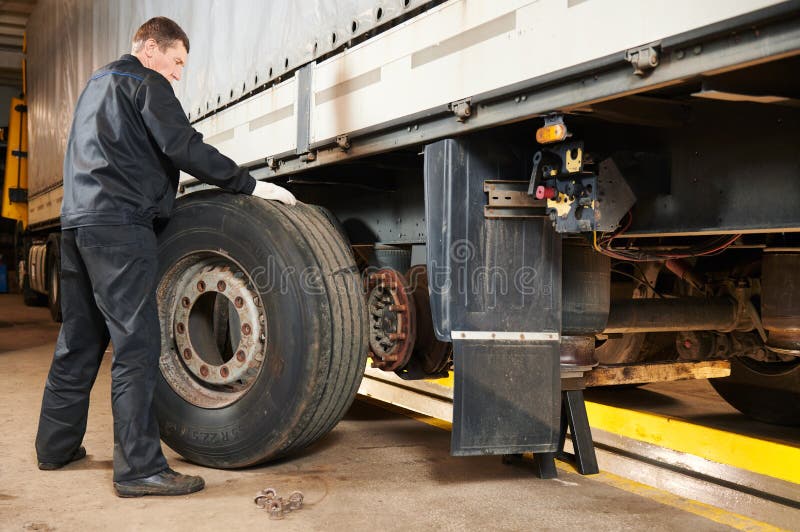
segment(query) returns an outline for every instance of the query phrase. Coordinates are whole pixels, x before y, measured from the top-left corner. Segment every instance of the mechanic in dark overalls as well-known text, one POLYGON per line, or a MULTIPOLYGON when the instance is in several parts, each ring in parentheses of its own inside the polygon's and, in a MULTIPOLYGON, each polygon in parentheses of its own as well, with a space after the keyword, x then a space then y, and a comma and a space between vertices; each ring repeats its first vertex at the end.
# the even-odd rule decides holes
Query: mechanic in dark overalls
POLYGON ((178 495, 199 491, 205 486, 202 478, 175 473, 169 468, 161 450, 159 430, 152 406, 160 351, 160 330, 156 303, 157 249, 154 221, 167 219, 172 209, 181 170, 227 190, 294 204, 296 199, 286 189, 256 180, 245 170, 204 142, 201 135, 192 128, 170 84, 179 80, 189 52, 189 41, 183 30, 172 20, 157 16, 141 26, 134 36, 132 52, 93 73, 77 103, 65 157, 62 213, 61 279, 63 323, 45 388, 36 443, 39 468, 49 471, 86 456, 82 442, 86 428, 90 392, 109 341, 113 342, 112 381, 112 407, 114 423, 114 487, 119 496, 178 495))

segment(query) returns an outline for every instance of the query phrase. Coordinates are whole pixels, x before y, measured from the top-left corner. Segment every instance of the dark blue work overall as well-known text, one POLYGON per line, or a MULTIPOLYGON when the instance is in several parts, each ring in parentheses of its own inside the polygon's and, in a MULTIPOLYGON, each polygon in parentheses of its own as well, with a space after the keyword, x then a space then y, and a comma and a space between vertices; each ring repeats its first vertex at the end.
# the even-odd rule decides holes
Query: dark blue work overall
POLYGON ((121 481, 147 477, 168 467, 161 450, 158 424, 152 407, 161 343, 156 301, 157 249, 154 222, 168 218, 173 206, 180 170, 230 191, 251 194, 256 184, 248 172, 202 141, 202 135, 192 128, 166 77, 143 66, 134 56, 126 55, 94 73, 77 103, 64 162, 64 198, 62 207, 61 292, 63 322, 44 392, 36 446, 39 462, 66 463, 81 444, 86 428, 90 392, 109 341, 113 344, 112 375, 112 408, 114 420, 114 481, 121 481))

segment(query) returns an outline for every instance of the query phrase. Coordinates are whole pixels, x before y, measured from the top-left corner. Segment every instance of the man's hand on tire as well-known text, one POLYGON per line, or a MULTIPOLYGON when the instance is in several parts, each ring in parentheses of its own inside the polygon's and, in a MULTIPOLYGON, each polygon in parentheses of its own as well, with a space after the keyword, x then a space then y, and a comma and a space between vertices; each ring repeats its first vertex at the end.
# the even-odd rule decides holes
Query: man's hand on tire
POLYGON ((261 181, 257 181, 254 189, 252 195, 267 200, 276 200, 287 205, 295 205, 297 201, 293 194, 286 189, 268 182, 261 181))

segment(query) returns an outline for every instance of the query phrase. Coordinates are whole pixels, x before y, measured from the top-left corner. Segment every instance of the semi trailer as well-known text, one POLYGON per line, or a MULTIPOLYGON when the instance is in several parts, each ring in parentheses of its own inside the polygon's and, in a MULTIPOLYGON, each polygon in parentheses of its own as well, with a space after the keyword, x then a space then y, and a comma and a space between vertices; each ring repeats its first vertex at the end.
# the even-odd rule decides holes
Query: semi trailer
POLYGON ((288 187, 303 203, 293 208, 218 191, 183 174, 173 217, 158 221, 161 278, 158 291, 162 344, 156 403, 163 441, 190 460, 215 467, 240 467, 289 455, 321 438, 341 419, 356 394, 366 363, 410 381, 454 374, 452 453, 461 455, 553 452, 558 447, 562 392, 591 385, 645 382, 671 368, 716 367, 712 384, 724 399, 751 417, 776 424, 800 423, 800 1, 512 0, 183 1, 40 1, 29 21, 27 65, 29 126, 27 224, 20 236, 21 278, 30 303, 45 296, 58 319, 59 215, 63 155, 75 100, 93 70, 128 51, 133 30, 150 16, 165 15, 183 25, 193 44, 184 80, 174 86, 189 119, 206 140, 257 176, 288 187))

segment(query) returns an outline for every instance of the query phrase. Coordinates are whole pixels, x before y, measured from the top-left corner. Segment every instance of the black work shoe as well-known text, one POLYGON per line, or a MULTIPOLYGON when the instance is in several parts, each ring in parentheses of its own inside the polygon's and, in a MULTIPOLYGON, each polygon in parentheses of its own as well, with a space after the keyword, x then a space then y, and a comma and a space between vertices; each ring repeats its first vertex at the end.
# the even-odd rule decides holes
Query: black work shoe
POLYGON ((163 471, 145 478, 124 481, 114 482, 114 487, 119 497, 137 497, 149 495, 160 495, 164 496, 185 495, 199 491, 204 488, 204 480, 200 477, 180 474, 168 468, 163 471))
POLYGON ((80 446, 72 455, 67 461, 63 462, 38 462, 38 468, 41 470, 56 470, 61 468, 70 463, 81 459, 86 456, 86 450, 84 446, 80 446))

